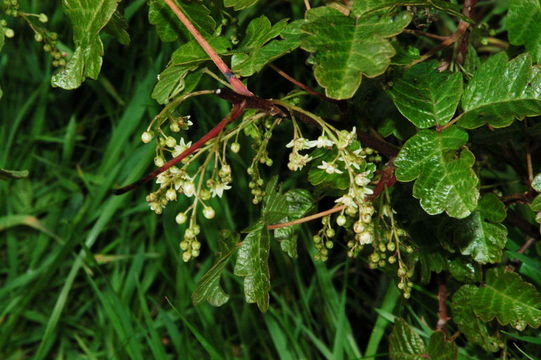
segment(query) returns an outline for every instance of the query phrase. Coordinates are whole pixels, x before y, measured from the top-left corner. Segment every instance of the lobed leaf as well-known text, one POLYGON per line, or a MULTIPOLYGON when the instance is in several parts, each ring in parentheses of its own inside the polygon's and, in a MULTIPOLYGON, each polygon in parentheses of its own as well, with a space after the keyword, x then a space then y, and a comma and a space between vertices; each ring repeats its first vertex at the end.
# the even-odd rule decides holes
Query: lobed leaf
POLYGON ((387 14, 377 14, 358 17, 346 16, 332 7, 320 7, 309 10, 306 14, 306 22, 301 29, 309 35, 303 39, 302 48, 313 54, 311 59, 314 69, 314 75, 319 84, 325 88, 326 95, 335 99, 346 99, 352 97, 360 85, 362 76, 373 77, 382 74, 389 65, 391 57, 395 54, 395 50, 387 39, 400 33, 409 23, 412 17, 410 13, 404 12, 394 16, 387 14))
POLYGON ((508 32, 509 42, 513 45, 519 46, 524 45, 537 63, 541 62, 541 6, 539 0, 510 0, 507 16, 505 19, 505 27, 508 32))
POLYGON ((515 118, 521 119, 525 117, 541 115, 541 68, 532 65, 532 58, 527 54, 523 54, 508 62, 507 55, 503 52, 492 56, 480 66, 471 79, 466 88, 462 100, 462 106, 464 113, 458 124, 463 127, 472 129, 488 124, 494 127, 505 127, 510 125, 515 118))
POLYGON ((427 350, 430 359, 435 360, 454 360, 458 359, 458 348, 456 344, 452 341, 448 341, 445 334, 440 331, 436 331, 432 333, 429 341, 427 350))
POLYGON ((477 291, 477 287, 473 285, 464 285, 453 295, 451 305, 452 317, 453 321, 457 324, 459 329, 466 337, 469 341, 478 344, 487 351, 492 352, 498 351, 501 340, 488 334, 487 325, 476 316, 473 310, 473 297, 477 291))
POLYGON ((217 261, 209 270, 198 282, 195 290, 192 295, 192 300, 195 306, 205 300, 214 306, 220 306, 226 303, 229 299, 229 295, 225 293, 220 284, 220 280, 226 265, 237 250, 237 244, 238 237, 233 237, 231 233, 228 232, 222 235, 221 243, 223 244, 223 249, 217 261))
POLYGON ((262 223, 257 224, 259 225, 254 226, 242 242, 238 252, 237 260, 234 269, 234 274, 238 276, 244 277, 244 290, 246 302, 251 303, 257 303, 260 310, 264 312, 268 310, 269 304, 270 278, 268 263, 270 244, 269 233, 262 223))
POLYGON ((270 21, 265 17, 261 17, 253 20, 248 26, 245 40, 241 44, 239 50, 240 52, 233 55, 232 60, 232 70, 242 76, 250 76, 259 71, 267 64, 290 52, 299 47, 302 38, 304 34, 301 31, 301 25, 305 22, 302 20, 295 21, 287 25, 285 21, 280 21, 271 27, 270 21), (279 35, 283 39, 269 41, 279 35))
POLYGON ((445 211, 450 217, 463 218, 469 215, 476 207, 479 194, 478 187, 479 181, 472 169, 475 159, 472 153, 465 148, 456 159, 455 152, 468 141, 468 133, 456 127, 450 127, 440 132, 429 130, 422 130, 406 142, 395 160, 396 170, 396 176, 399 181, 405 182, 417 179, 413 188, 413 196, 420 200, 422 208, 431 216, 445 211))
POLYGON ((426 348, 425 344, 419 335, 407 324, 405 320, 399 318, 395 321, 393 329, 389 337, 389 354, 391 360, 418 360, 426 358, 426 348))
POLYGON ((152 93, 152 98, 156 100, 160 104, 164 104, 168 103, 170 99, 176 96, 185 89, 185 79, 189 72, 194 70, 198 67, 174 66, 174 65, 166 68, 159 76, 159 80, 155 86, 152 93))
POLYGON ((541 293, 535 289, 533 285, 522 280, 519 274, 512 272, 508 272, 501 268, 494 268, 488 270, 486 274, 486 284, 478 289, 472 296, 472 303, 475 314, 485 321, 489 321, 496 318, 500 324, 513 326, 518 330, 522 330, 528 325, 537 329, 541 324, 541 293))
POLYGON ((442 126, 449 122, 455 113, 462 95, 462 77, 460 73, 442 72, 437 71, 438 63, 434 61, 431 62, 421 63, 409 69, 400 77, 393 80, 393 85, 389 92, 395 104, 400 112, 418 128, 427 128, 438 125, 442 126))
POLYGON ((371 12, 391 7, 404 6, 429 6, 458 17, 464 20, 471 22, 468 18, 464 17, 461 12, 460 6, 443 0, 353 0, 352 13, 358 16, 371 12))
POLYGON ((128 24, 126 20, 121 13, 117 9, 113 14, 110 20, 105 27, 104 30, 108 33, 116 38, 121 44, 126 46, 130 44, 130 37, 128 31, 128 24))
POLYGON ((57 86, 68 90, 78 88, 87 77, 97 79, 101 68, 104 51, 103 44, 99 35, 101 31, 109 22, 117 8, 118 4, 120 0, 64 0, 63 5, 64 11, 69 18, 73 26, 73 37, 76 48, 74 52, 63 69, 54 74, 51 81, 53 86, 57 86))

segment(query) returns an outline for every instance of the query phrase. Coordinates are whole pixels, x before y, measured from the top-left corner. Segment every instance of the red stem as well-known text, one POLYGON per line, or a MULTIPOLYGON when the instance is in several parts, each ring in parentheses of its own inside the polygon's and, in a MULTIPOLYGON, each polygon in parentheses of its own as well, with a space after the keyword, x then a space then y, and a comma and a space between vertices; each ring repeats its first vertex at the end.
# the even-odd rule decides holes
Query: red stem
POLYGON ((194 26, 174 2, 173 0, 163 0, 171 9, 192 35, 226 78, 236 92, 246 96, 253 96, 253 93, 249 91, 245 85, 236 77, 233 74, 231 70, 194 26))

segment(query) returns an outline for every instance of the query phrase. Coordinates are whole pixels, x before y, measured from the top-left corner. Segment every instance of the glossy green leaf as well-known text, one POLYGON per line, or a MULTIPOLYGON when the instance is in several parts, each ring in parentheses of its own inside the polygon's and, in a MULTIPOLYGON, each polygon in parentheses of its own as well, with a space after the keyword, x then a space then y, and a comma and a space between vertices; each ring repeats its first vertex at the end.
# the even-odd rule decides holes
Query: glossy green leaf
POLYGON ((530 208, 535 212, 541 212, 541 195, 537 195, 532 201, 530 204, 530 208))
POLYGON ((447 263, 447 267, 452 277, 458 281, 464 283, 475 283, 481 281, 482 274, 481 267, 462 257, 457 258, 449 259, 447 263))
POLYGON ((243 241, 238 251, 237 259, 234 270, 235 275, 244 277, 244 288, 245 298, 248 303, 256 303, 261 311, 266 312, 269 306, 270 277, 268 261, 270 245, 269 232, 261 223, 252 228, 243 241))
POLYGON ((28 170, 16 171, 18 170, 13 170, 1 169, 0 167, 0 180, 20 179, 28 177, 29 173, 29 171, 28 170))
POLYGON ((195 69, 197 67, 173 66, 168 66, 159 76, 159 80, 153 90, 151 97, 161 104, 167 104, 171 98, 173 98, 185 89, 185 78, 189 72, 195 69))
POLYGON ((539 0, 510 0, 508 14, 505 20, 505 27, 509 35, 509 42, 513 45, 519 46, 523 44, 537 63, 541 63, 541 6, 539 0))
POLYGON ((358 16, 371 12, 387 8, 401 6, 429 6, 448 13, 463 19, 465 18, 461 12, 460 6, 457 5, 444 0, 354 0, 353 2, 352 13, 358 16))
MULTIPOLYGON (((292 221, 300 218, 307 214, 314 206, 311 193, 304 189, 293 189, 281 196, 285 197, 285 208, 271 210, 275 214, 282 214, 282 216, 276 223, 282 223, 292 221)), ((275 229, 274 234, 275 239, 280 242, 281 249, 293 258, 297 258, 297 234, 300 228, 300 224, 291 226, 275 229)))
POLYGON ((393 85, 389 92, 395 104, 400 112, 418 128, 428 128, 437 125, 442 126, 451 120, 455 113, 462 95, 462 77, 460 73, 440 72, 437 70, 438 62, 428 62, 419 64, 409 69, 400 77, 393 80, 393 85))
POLYGON ((475 159, 472 153, 466 149, 462 150, 457 157, 455 151, 467 143, 468 137, 466 132, 456 127, 450 127, 440 132, 429 130, 422 130, 406 142, 395 160, 396 170, 396 176, 398 180, 404 182, 416 180, 413 190, 414 197, 420 200, 421 205, 426 212, 431 215, 439 214, 444 211, 451 217, 460 218, 466 217, 476 208, 479 195, 478 186, 479 181, 472 169, 475 159))
POLYGON ((220 280, 225 267, 237 249, 238 236, 235 237, 228 231, 222 234, 221 244, 223 248, 216 262, 198 282, 195 290, 192 295, 192 300, 195 306, 205 300, 214 306, 220 306, 226 303, 229 299, 229 295, 225 293, 220 284, 220 280))
POLYGON ((429 358, 433 360, 454 360, 458 359, 458 348, 456 344, 452 341, 448 341, 445 334, 440 331, 435 331, 431 336, 427 347, 428 351, 429 358))
MULTIPOLYGON (((210 60, 210 58, 197 42, 194 38, 176 49, 171 56, 171 63, 175 65, 199 65, 204 62, 210 60)), ((220 55, 227 53, 230 47, 230 43, 228 39, 223 37, 210 37, 206 39, 211 47, 220 55)))
MULTIPOLYGON (((163 0, 151 0, 149 4, 149 20, 150 24, 154 25, 157 33, 161 40, 165 42, 171 42, 177 40, 181 34, 185 40, 192 40, 192 36, 163 0)), ((214 32, 216 25, 215 20, 209 15, 210 11, 203 4, 196 2, 189 2, 175 1, 178 6, 197 29, 200 32, 206 37, 214 32)))
POLYGON ((502 52, 492 56, 474 73, 465 90, 462 100, 462 106, 464 114, 457 124, 466 128, 476 128, 486 124, 496 127, 502 127, 509 126, 515 118, 521 119, 528 116, 536 116, 541 114, 541 68, 532 65, 532 58, 527 54, 523 54, 508 62, 507 55, 502 52))
POLYGON ((73 26, 73 37, 76 48, 65 67, 53 75, 51 84, 68 90, 78 88, 87 77, 94 79, 98 78, 102 63, 102 57, 104 53, 103 43, 99 35, 103 28, 108 24, 116 9, 120 0, 64 0, 63 5, 64 11, 69 18, 73 26))
POLYGON ((534 178, 532 181, 531 185, 533 189, 537 191, 537 192, 541 192, 541 173, 538 173, 534 178))
POLYGON ((452 320, 458 325, 458 329, 463 333, 470 342, 475 343, 483 347, 486 351, 493 352, 499 350, 499 345, 502 341, 497 338, 489 335, 486 324, 477 317, 473 310, 473 297, 477 291, 477 287, 473 285, 464 285, 453 295, 451 304, 452 320))
POLYGON ((312 61, 314 69, 314 75, 319 84, 324 87, 327 96, 337 99, 346 99, 352 97, 360 85, 362 76, 373 77, 382 74, 389 65, 391 57, 395 54, 395 50, 387 39, 398 34, 408 25, 411 19, 411 13, 404 12, 394 16, 387 14, 368 15, 361 17, 349 17, 330 7, 320 7, 309 10, 306 14, 306 22, 301 29, 309 35, 303 39, 302 48, 312 53, 312 61))
POLYGON ((241 10, 251 6, 255 4, 259 0, 224 0, 224 6, 229 7, 233 7, 235 11, 236 10, 241 10))
POLYGON ((241 44, 238 51, 232 58, 232 70, 242 76, 250 76, 259 71, 267 64, 290 52, 299 47, 303 34, 301 31, 301 26, 305 21, 299 20, 287 25, 285 21, 281 21, 272 26, 266 17, 262 17, 253 20, 248 26, 245 40, 241 44), (282 39, 269 41, 279 35, 282 39))
POLYGON ((113 14, 110 20, 104 29, 106 32, 113 36, 123 45, 129 45, 130 41, 130 37, 128 31, 128 24, 126 20, 118 10, 113 13, 113 14))
POLYGON ((395 322, 393 329, 389 337, 389 354, 391 360, 418 360, 425 359, 427 355, 426 352, 426 348, 425 344, 419 335, 407 324, 405 320, 398 318, 395 322))
POLYGON ((480 212, 482 217, 487 220, 496 223, 500 223, 505 219, 507 215, 505 205, 494 193, 486 193, 479 201, 478 208, 480 212))
POLYGON ((522 280, 519 274, 512 272, 507 272, 502 268, 494 268, 488 270, 486 274, 486 284, 478 289, 472 297, 472 304, 475 314, 485 321, 489 321, 496 318, 500 324, 513 326, 518 330, 523 330, 527 325, 536 328, 541 325, 541 294, 533 285, 522 280))
POLYGON ((485 194, 478 203, 478 209, 468 217, 462 220, 454 222, 453 231, 454 242, 460 247, 461 254, 471 256, 477 262, 482 264, 499 262, 501 259, 502 253, 507 241, 507 230, 505 226, 498 223, 505 219, 505 208, 502 202, 493 194, 485 194))

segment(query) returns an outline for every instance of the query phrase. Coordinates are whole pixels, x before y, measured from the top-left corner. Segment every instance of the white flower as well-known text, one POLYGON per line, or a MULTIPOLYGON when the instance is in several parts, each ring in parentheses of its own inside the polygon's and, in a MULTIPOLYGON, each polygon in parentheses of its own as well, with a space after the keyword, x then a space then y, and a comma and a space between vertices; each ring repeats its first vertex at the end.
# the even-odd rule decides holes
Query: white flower
POLYGON ((220 183, 216 183, 210 190, 212 194, 213 197, 217 196, 221 198, 223 194, 224 190, 228 190, 231 189, 231 186, 226 183, 224 183, 218 182, 220 183))
POLYGON ((311 147, 315 147, 319 148, 328 147, 332 147, 334 144, 334 142, 330 140, 326 137, 323 135, 321 136, 319 136, 317 140, 313 141, 309 141, 310 148, 311 147))
POLYGON ((352 196, 351 196, 347 194, 335 200, 336 203, 339 203, 344 205, 348 207, 352 207, 357 208, 357 205, 352 196))
POLYGON ((355 182, 358 186, 363 187, 369 184, 370 183, 370 179, 366 176, 370 173, 367 171, 360 173, 355 176, 355 182))
POLYGON ((196 190, 195 187, 194 183, 191 181, 186 181, 182 186, 182 187, 184 194, 188 197, 190 197, 194 195, 196 190))
POLYGON ((296 138, 290 141, 286 146, 288 148, 293 148, 298 151, 308 149, 314 146, 315 145, 311 145, 311 141, 308 141, 307 139, 300 137, 302 138, 296 138))
POLYGON ((167 171, 158 175, 156 180, 156 184, 164 184, 164 185, 168 183, 169 181, 169 174, 167 171))
POLYGON ((290 153, 289 158, 288 168, 292 171, 296 171, 302 169, 308 162, 312 160, 311 156, 305 155, 301 155, 297 152, 293 151, 295 152, 290 153))
POLYGON ((181 138, 179 144, 175 146, 173 151, 172 153, 173 157, 176 157, 183 153, 183 152, 191 146, 191 141, 187 143, 186 144, 184 138, 181 138))
POLYGON ((325 161, 321 161, 323 162, 318 166, 319 169, 323 169, 328 174, 334 174, 332 173, 342 174, 343 172, 336 167, 333 163, 329 163, 325 161))

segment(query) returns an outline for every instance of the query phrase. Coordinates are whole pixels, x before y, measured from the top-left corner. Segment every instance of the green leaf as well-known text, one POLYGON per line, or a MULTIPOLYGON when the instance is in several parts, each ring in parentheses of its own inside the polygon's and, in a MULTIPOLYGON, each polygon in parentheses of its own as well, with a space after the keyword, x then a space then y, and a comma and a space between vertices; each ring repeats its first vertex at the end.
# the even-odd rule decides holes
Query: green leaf
POLYGON ((292 51, 298 47, 304 34, 301 31, 301 26, 305 21, 299 20, 287 25, 285 21, 281 21, 277 23, 271 28, 270 21, 265 17, 261 17, 253 20, 248 26, 246 37, 239 49, 240 53, 235 53, 231 60, 233 71, 243 76, 250 76, 259 71, 267 64, 292 51), (278 35, 282 36, 282 40, 270 40, 278 35))
POLYGON ((159 76, 159 80, 152 92, 152 98, 161 104, 165 104, 184 90, 186 84, 185 79, 189 72, 197 68, 198 67, 174 66, 168 66, 159 76))
MULTIPOLYGON (((163 0, 151 0, 149 4, 149 22, 156 27, 156 31, 161 40, 165 42, 171 42, 177 40, 181 34, 184 39, 192 39, 193 37, 163 0)), ((175 1, 178 6, 202 35, 206 37, 213 33, 216 26, 215 20, 209 15, 210 11, 203 4, 196 2, 185 2, 175 1)))
POLYGON ((478 186, 479 181, 472 169, 475 159, 472 153, 466 149, 462 150, 459 157, 455 158, 455 151, 464 145, 469 140, 466 132, 456 127, 450 127, 440 132, 429 130, 422 130, 406 142, 395 160, 396 170, 396 176, 399 181, 405 182, 417 179, 413 188, 413 196, 420 200, 421 205, 426 212, 431 215, 439 214, 444 211, 451 217, 462 218, 468 216, 476 207, 479 195, 478 186))
POLYGON ((399 111, 418 128, 428 128, 437 125, 442 126, 451 120, 457 109, 462 93, 462 77, 460 73, 442 72, 437 71, 438 63, 436 61, 419 64, 409 69, 400 77, 393 80, 393 85, 390 90, 390 94, 399 111))
MULTIPOLYGON (((282 214, 282 216, 276 223, 282 223, 292 221, 302 217, 313 208, 313 200, 310 192, 304 189, 293 189, 282 195, 285 199, 285 207, 281 209, 268 209, 267 211, 277 214, 282 214)), ((297 258, 297 234, 300 228, 300 224, 291 226, 275 229, 274 234, 275 239, 280 242, 281 249, 293 258, 297 258)))
POLYGON ((535 212, 541 212, 541 195, 537 195, 532 201, 530 204, 530 208, 535 212))
POLYGON ((459 329, 466 337, 470 342, 478 344, 483 347, 486 351, 493 352, 498 351, 501 340, 495 337, 489 335, 486 324, 477 317, 473 310, 473 297, 477 291, 477 287, 473 285, 464 285, 453 295, 451 305, 452 317, 453 321, 457 324, 459 329))
POLYGON ((268 310, 269 304, 270 278, 268 263, 270 244, 269 233, 261 222, 256 227, 252 227, 252 230, 244 239, 238 251, 237 259, 234 270, 235 275, 244 277, 244 288, 245 298, 248 303, 257 303, 260 310, 264 312, 268 310))
POLYGON ((513 45, 519 46, 524 45, 537 63, 541 63, 541 8, 539 0, 510 0, 508 13, 505 19, 505 27, 509 34, 509 42, 513 45))
POLYGON ((236 11, 244 9, 251 6, 255 4, 259 0, 224 0, 224 6, 229 7, 233 7, 236 11))
POLYGON ((532 188, 538 192, 541 192, 541 173, 538 173, 534 178, 532 181, 531 186, 532 188))
POLYGON ((404 6, 429 6, 448 13, 461 19, 471 22, 472 21, 462 15, 460 6, 457 5, 444 0, 354 0, 352 9, 352 13, 357 16, 360 16, 367 13, 391 7, 404 6))
POLYGON ((447 267, 451 276, 460 282, 465 283, 475 283, 481 281, 482 273, 480 270, 480 266, 473 263, 469 261, 462 257, 451 259, 448 260, 447 267))
POLYGON ((368 15, 361 17, 349 17, 330 7, 320 7, 309 10, 306 14, 306 22, 301 29, 309 35, 303 39, 302 48, 313 54, 312 61, 314 65, 314 75, 319 84, 325 88, 326 95, 335 99, 346 99, 352 97, 360 85, 362 76, 375 77, 383 73, 389 65, 391 57, 395 54, 395 50, 387 39, 400 33, 411 22, 411 13, 404 12, 394 16, 387 14, 368 15))
POLYGON ((510 125, 516 118, 520 119, 530 116, 536 116, 541 114, 541 68, 532 66, 532 58, 527 54, 523 54, 508 62, 507 54, 502 52, 492 56, 480 66, 471 79, 466 88, 462 100, 462 107, 465 112, 457 124, 466 128, 476 128, 486 124, 496 127, 505 127, 510 125))
POLYGON ((20 179, 28 177, 29 173, 29 171, 28 170, 16 171, 18 170, 13 170, 1 169, 0 167, 0 180, 20 179))
POLYGON ((521 331, 528 325, 535 328, 541 326, 541 293, 537 291, 533 285, 523 281, 517 273, 511 272, 507 272, 502 268, 496 268, 487 270, 486 277, 486 284, 478 289, 472 297, 472 303, 475 314, 485 321, 489 321, 496 318, 501 325, 510 325, 521 331))
POLYGON ((237 251, 238 236, 234 236, 228 231, 221 234, 221 242, 223 249, 219 255, 218 259, 208 272, 199 280, 195 289, 192 295, 192 300, 195 306, 205 300, 214 306, 220 306, 224 304, 228 301, 229 297, 222 288, 220 284, 220 280, 225 267, 234 253, 237 251))
POLYGON ((123 45, 129 45, 130 41, 130 37, 128 31, 127 33, 128 28, 128 24, 126 20, 118 10, 113 13, 110 21, 109 21, 104 29, 106 32, 113 36, 123 45))
POLYGON ((494 193, 488 193, 483 195, 479 202, 478 207, 482 217, 487 220, 496 223, 500 223, 505 219, 507 215, 505 205, 494 193))
POLYGON ((52 78, 52 85, 56 86, 69 90, 79 87, 84 80, 88 77, 94 79, 98 78, 102 63, 102 57, 104 53, 103 44, 99 35, 101 31, 109 22, 117 8, 119 0, 64 0, 63 5, 64 11, 69 18, 73 28, 73 37, 76 48, 73 54, 69 59, 64 69, 58 71, 52 78))
POLYGON ((426 358, 426 349, 425 344, 419 335, 407 324, 405 320, 399 318, 395 321, 393 329, 389 337, 389 353, 391 360, 420 360, 426 358))
POLYGON ((446 336, 443 332, 439 331, 435 331, 431 335, 428 346, 428 352, 430 360, 456 360, 458 357, 458 348, 456 344, 452 341, 447 341, 446 336))
MULTIPOLYGON (((171 63, 175 65, 199 65, 204 62, 210 60, 210 58, 197 42, 195 38, 183 44, 175 50, 171 57, 171 63)), ((228 39, 224 37, 210 37, 206 39, 211 47, 220 55, 227 53, 230 47, 230 43, 228 39)))

